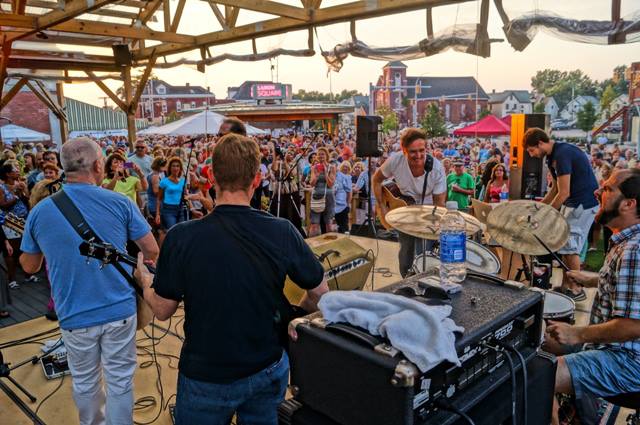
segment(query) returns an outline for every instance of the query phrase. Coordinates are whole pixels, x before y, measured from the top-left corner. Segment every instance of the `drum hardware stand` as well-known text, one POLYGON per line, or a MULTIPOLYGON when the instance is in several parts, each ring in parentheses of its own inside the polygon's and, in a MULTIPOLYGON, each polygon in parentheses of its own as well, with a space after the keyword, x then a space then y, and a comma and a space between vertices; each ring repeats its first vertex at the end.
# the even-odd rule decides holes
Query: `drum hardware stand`
POLYGON ((516 281, 521 282, 522 275, 524 274, 525 280, 525 281, 532 282, 532 272, 527 260, 526 256, 524 254, 520 254, 522 265, 521 267, 517 269, 517 272, 515 278, 516 281))
POLYGON ((3 382, 1 378, 5 378, 10 382, 27 397, 34 404, 38 399, 28 391, 19 383, 15 379, 10 376, 10 372, 15 369, 29 363, 36 364, 41 357, 35 356, 34 357, 19 363, 17 365, 10 367, 8 363, 4 363, 4 359, 0 350, 0 388, 23 413, 33 421, 34 425, 47 425, 41 418, 39 418, 36 414, 12 389, 3 382))
POLYGON ((366 218, 364 222, 360 225, 357 233, 363 236, 367 236, 369 234, 375 238, 377 236, 377 232, 375 224, 375 216, 372 209, 372 178, 371 174, 372 164, 372 155, 367 157, 368 164, 367 171, 368 179, 367 188, 368 192, 367 203, 367 209, 366 218), (367 229, 364 232, 363 229, 367 229))

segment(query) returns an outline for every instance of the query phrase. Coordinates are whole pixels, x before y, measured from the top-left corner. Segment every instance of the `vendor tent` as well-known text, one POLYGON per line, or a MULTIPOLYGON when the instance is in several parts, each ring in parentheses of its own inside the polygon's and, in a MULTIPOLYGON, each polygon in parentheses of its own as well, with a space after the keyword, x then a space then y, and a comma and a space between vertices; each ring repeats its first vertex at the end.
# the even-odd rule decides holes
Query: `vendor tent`
POLYGON ((51 139, 49 135, 44 133, 39 132, 27 128, 12 124, 8 124, 0 128, 1 135, 3 142, 34 142, 47 141, 51 139))
MULTIPOLYGON (((225 116, 211 111, 205 111, 189 116, 174 122, 145 131, 145 134, 149 134, 173 136, 185 136, 205 134, 217 134, 225 116)), ((264 131, 250 125, 246 125, 248 135, 266 134, 264 131)))
POLYGON ((509 126, 501 120, 492 115, 488 115, 477 122, 465 127, 454 131, 454 136, 485 136, 510 135, 510 126, 509 126))

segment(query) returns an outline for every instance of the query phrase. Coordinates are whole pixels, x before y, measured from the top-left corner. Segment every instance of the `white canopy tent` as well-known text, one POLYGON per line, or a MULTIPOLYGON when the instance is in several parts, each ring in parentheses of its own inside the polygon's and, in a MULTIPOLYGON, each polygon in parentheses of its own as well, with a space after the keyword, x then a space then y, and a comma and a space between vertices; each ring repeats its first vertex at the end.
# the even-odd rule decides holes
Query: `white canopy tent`
MULTIPOLYGON (((210 111, 204 111, 199 113, 195 114, 159 127, 147 129, 143 134, 149 134, 173 136, 183 136, 205 134, 217 134, 226 116, 210 111)), ((250 125, 246 125, 248 135, 255 135, 266 134, 266 132, 250 125)))
POLYGON ((43 133, 13 124, 8 124, 0 128, 1 136, 4 142, 40 142, 49 140, 52 138, 47 134, 43 133))

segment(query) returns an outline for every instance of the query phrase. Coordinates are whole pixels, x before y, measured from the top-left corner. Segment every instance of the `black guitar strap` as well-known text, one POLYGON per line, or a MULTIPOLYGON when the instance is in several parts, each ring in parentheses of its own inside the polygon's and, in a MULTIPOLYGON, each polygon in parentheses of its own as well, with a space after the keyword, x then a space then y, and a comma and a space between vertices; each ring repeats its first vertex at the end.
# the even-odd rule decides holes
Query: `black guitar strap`
POLYGON ((425 172, 423 185, 420 204, 422 205, 423 204, 426 192, 428 176, 431 171, 432 172, 434 159, 431 155, 427 154, 426 156, 424 168, 425 172))
MULTIPOLYGON (((50 196, 52 200, 61 213, 82 239, 88 242, 93 242, 98 244, 103 243, 102 239, 95 233, 76 206, 63 189, 50 196)), ((142 296, 142 290, 135 282, 131 274, 127 272, 121 264, 117 262, 112 263, 116 269, 133 287, 140 296, 142 296)))

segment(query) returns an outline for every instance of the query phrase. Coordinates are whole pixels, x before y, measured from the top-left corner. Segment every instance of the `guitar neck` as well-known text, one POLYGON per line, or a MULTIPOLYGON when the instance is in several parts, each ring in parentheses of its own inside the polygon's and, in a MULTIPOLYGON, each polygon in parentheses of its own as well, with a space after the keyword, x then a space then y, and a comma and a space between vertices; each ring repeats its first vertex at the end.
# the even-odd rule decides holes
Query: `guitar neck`
MULTIPOLYGON (((117 260, 118 261, 126 264, 133 267, 137 267, 138 262, 136 258, 128 254, 124 253, 118 253, 117 260)), ((150 273, 154 274, 157 272, 156 271, 155 267, 149 265, 145 265, 150 273)))

